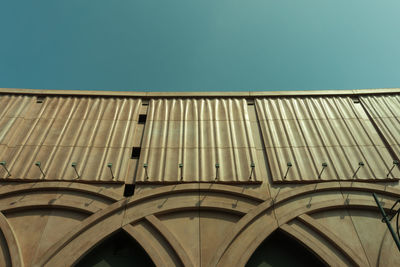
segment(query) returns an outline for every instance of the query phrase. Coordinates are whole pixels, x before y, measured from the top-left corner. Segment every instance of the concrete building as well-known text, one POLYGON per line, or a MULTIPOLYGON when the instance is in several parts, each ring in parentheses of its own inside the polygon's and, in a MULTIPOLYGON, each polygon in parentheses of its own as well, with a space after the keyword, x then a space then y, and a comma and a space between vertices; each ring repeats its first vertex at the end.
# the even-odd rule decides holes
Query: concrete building
POLYGON ((205 93, 158 93, 0 89, 0 266, 184 266, 371 266, 400 266, 400 254, 371 195, 375 192, 387 212, 400 196, 400 168, 393 163, 400 159, 400 89, 332 91, 205 93))

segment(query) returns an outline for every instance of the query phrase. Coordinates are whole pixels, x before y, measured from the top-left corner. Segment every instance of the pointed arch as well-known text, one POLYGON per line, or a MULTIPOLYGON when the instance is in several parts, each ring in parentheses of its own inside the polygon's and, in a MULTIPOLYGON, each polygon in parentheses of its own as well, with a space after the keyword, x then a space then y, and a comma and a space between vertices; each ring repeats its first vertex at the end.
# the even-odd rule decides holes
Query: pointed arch
POLYGON ((23 267, 24 265, 23 258, 22 260, 22 255, 18 241, 16 237, 13 229, 4 215, 0 211, 0 230, 2 233, 7 243, 9 253, 12 265, 13 266, 19 266, 23 267))
MULTIPOLYGON (((216 253, 211 263, 220 266, 230 265, 233 262, 244 265, 261 243, 274 231, 278 228, 284 227, 289 222, 304 214, 310 214, 321 211, 336 209, 369 209, 376 210, 376 203, 372 200, 354 198, 358 192, 376 192, 390 201, 382 205, 384 209, 389 209, 393 203, 389 199, 394 196, 400 196, 399 190, 386 189, 382 186, 357 183, 352 185, 348 184, 341 187, 349 190, 349 195, 347 199, 341 198, 334 200, 324 200, 318 201, 309 206, 297 206, 295 202, 285 202, 289 199, 294 199, 295 197, 307 195, 312 196, 318 191, 329 191, 328 187, 324 184, 320 184, 312 190, 306 189, 298 190, 294 193, 290 192, 275 199, 275 202, 271 199, 262 203, 243 217, 238 222, 228 235, 216 253), (278 214, 273 212, 273 208, 285 211, 278 214), (245 250, 241 249, 244 245, 247 249, 245 250)), ((321 235, 321 237, 330 243, 335 247, 339 246, 334 238, 321 235)), ((345 255, 352 252, 346 250, 341 252, 345 255)), ((324 257, 328 260, 328 257, 324 257)))
POLYGON ((249 212, 250 208, 261 202, 261 198, 256 194, 251 192, 245 192, 232 186, 222 185, 200 185, 200 191, 214 192, 217 195, 232 197, 233 199, 239 196, 245 200, 249 199, 248 204, 235 206, 215 199, 210 199, 199 204, 198 198, 191 197, 199 193, 199 184, 184 184, 183 185, 167 186, 150 191, 146 191, 131 198, 121 200, 110 205, 106 208, 97 212, 83 221, 80 225, 70 232, 49 249, 39 261, 38 265, 54 264, 59 261, 64 260, 68 253, 68 248, 75 252, 68 259, 74 263, 74 258, 96 244, 106 236, 124 226, 130 223, 138 222, 148 215, 172 212, 183 210, 205 210, 224 211, 242 216, 249 212), (158 201, 159 197, 171 198, 171 201, 166 201, 166 205, 148 205, 153 201, 158 201), (179 201, 172 201, 172 197, 180 196, 179 201), (101 229, 99 233, 94 233, 96 229, 101 229), (85 240, 89 240, 83 243, 78 240, 85 240), (147 206, 144 210, 142 205, 147 206))
POLYGON ((305 246, 290 236, 285 231, 278 229, 268 236, 252 255, 245 267, 259 266, 263 264, 267 264, 267 266, 325 266, 325 263, 317 256, 305 246))
POLYGON ((166 264, 167 264, 165 260, 156 248, 151 242, 148 242, 148 236, 147 236, 140 231, 134 228, 131 224, 126 224, 122 229, 140 244, 150 257, 155 265, 158 266, 162 266, 166 264))
POLYGON ((111 266, 122 266, 120 267, 129 266, 155 266, 155 264, 140 244, 124 231, 119 230, 108 237, 82 257, 76 264, 75 267, 92 266, 104 262, 111 266))

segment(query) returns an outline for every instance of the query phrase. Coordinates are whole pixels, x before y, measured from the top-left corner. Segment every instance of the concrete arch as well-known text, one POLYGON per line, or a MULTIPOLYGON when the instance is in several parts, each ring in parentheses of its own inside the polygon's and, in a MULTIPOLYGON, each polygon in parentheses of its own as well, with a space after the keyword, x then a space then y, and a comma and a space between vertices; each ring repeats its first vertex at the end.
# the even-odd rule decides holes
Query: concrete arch
POLYGON ((54 190, 55 191, 66 191, 79 192, 85 194, 89 196, 92 195, 97 196, 106 200, 113 202, 117 201, 122 198, 112 191, 107 189, 101 188, 87 184, 72 182, 60 182, 45 181, 41 182, 29 183, 14 185, 5 185, 0 188, 0 198, 11 195, 19 194, 24 193, 29 193, 54 190))
POLYGON ((125 225, 122 229, 129 235, 139 243, 143 248, 156 266, 171 265, 169 262, 165 262, 165 259, 159 254, 158 250, 153 247, 149 242, 146 242, 148 238, 139 231, 135 230, 131 224, 127 224, 129 225, 125 225))
POLYGON ((318 222, 310 216, 306 214, 301 215, 296 218, 299 220, 311 229, 316 232, 326 240, 330 243, 336 245, 336 249, 337 249, 355 266, 361 266, 368 265, 368 262, 365 262, 355 251, 336 236, 336 234, 331 231, 323 225, 318 222))
MULTIPOLYGON (((7 197, 24 192, 24 196, 28 195, 32 192, 35 196, 26 200, 8 201, 3 201, 0 205, 1 216, 0 221, 0 226, 6 240, 13 266, 23 266, 24 264, 22 257, 20 244, 18 243, 8 219, 4 215, 8 216, 7 214, 23 212, 30 210, 40 210, 44 209, 57 210, 67 210, 79 214, 85 215, 87 217, 101 210, 106 204, 98 198, 98 200, 88 202, 84 199, 92 200, 90 196, 94 195, 94 188, 90 188, 90 194, 81 194, 63 195, 61 199, 52 195, 46 195, 49 190, 55 190, 59 191, 59 186, 46 184, 37 186, 33 184, 26 184, 15 186, 2 187, 1 189, 3 197, 7 197), (96 205, 101 203, 101 207, 96 205)), ((86 192, 89 190, 84 190, 80 189, 79 192, 86 192)), ((66 187, 66 188, 76 192, 77 190, 66 187)), ((108 199, 108 203, 110 203, 109 198, 108 199)))
POLYGON ((5 216, 0 211, 0 229, 2 232, 4 236, 7 243, 8 249, 10 255, 12 266, 21 267, 19 266, 24 267, 24 262, 23 262, 21 250, 12 227, 9 223, 5 216))
MULTIPOLYGON (((310 184, 276 196, 275 198, 268 199, 244 216, 231 230, 227 237, 216 252, 213 258, 210 262, 211 265, 216 265, 221 258, 222 260, 224 254, 236 239, 238 235, 245 231, 248 226, 264 213, 277 206, 285 206, 285 202, 286 202, 300 196, 310 195, 311 196, 316 193, 328 191, 332 191, 341 194, 342 190, 357 192, 375 192, 388 197, 400 197, 400 191, 389 187, 369 183, 355 182, 328 182, 326 183, 310 184)), ((333 209, 338 207, 349 206, 364 208, 376 208, 374 201, 365 201, 350 200, 344 204, 344 200, 335 202, 329 201, 320 207, 314 204, 313 208, 315 212, 321 209, 333 209), (332 204, 331 208, 328 204, 332 204)), ((304 213, 310 212, 309 208, 303 208, 301 211, 296 209, 292 212, 288 212, 286 218, 278 218, 270 219, 268 223, 268 235, 280 225, 284 224, 291 219, 304 213), (276 221, 281 222, 274 229, 270 229, 272 225, 276 225, 276 221)), ((258 242, 261 243, 267 236, 258 242)))
MULTIPOLYGON (((38 265, 57 265, 66 259, 71 260, 66 264, 72 264, 79 258, 81 254, 88 250, 102 240, 107 236, 128 224, 137 222, 151 215, 162 214, 187 210, 216 210, 243 216, 249 211, 238 206, 234 207, 227 203, 209 200, 205 203, 199 203, 198 195, 199 191, 199 185, 185 185, 178 186, 169 186, 169 188, 160 188, 148 194, 135 196, 129 199, 123 199, 94 214, 82 222, 81 225, 65 236, 48 251, 44 255, 43 260, 38 263, 38 265), (157 197, 162 195, 175 196, 179 196, 179 199, 161 207, 153 203, 157 197), (81 237, 86 240, 85 247, 79 247, 81 237)), ((219 185, 218 190, 211 190, 211 192, 227 194, 227 190, 221 190, 224 186, 219 185)), ((185 256, 180 255, 184 262, 189 263, 185 256)), ((204 186, 204 190, 210 191, 209 186, 204 186)), ((171 241, 171 238, 167 237, 162 233, 167 240, 171 241)), ((252 196, 249 198, 253 199, 256 197, 252 196)), ((175 248, 177 243, 173 242, 175 248)), ((239 192, 234 193, 239 195, 239 192)))
MULTIPOLYGON (((340 208, 365 209, 372 209, 376 210, 376 204, 373 200, 355 199, 351 199, 348 201, 341 200, 336 200, 322 201, 315 203, 310 207, 299 208, 294 206, 290 209, 291 203, 287 207, 287 212, 277 218, 273 216, 261 216, 272 206, 272 202, 265 202, 259 205, 258 209, 253 211, 245 216, 238 222, 237 227, 233 228, 232 232, 224 243, 226 247, 219 250, 220 255, 216 254, 211 264, 222 266, 228 266, 235 262, 240 265, 244 265, 260 244, 275 230, 279 227, 285 227, 286 223, 304 214, 309 214, 320 211, 340 208), (243 246, 247 248, 245 251, 242 250, 243 246)), ((341 246, 337 239, 333 238, 330 239, 322 236, 335 247, 341 246)), ((392 203, 385 203, 384 208, 389 209, 392 203)), ((320 257, 331 262, 332 257, 320 257)), ((313 244, 309 243, 309 247, 317 247, 313 244)), ((318 251, 314 251, 317 255, 322 254, 318 251)), ((349 252, 347 249, 345 252, 349 252)))
POLYGON ((303 244, 311 251, 316 254, 319 259, 329 266, 333 266, 335 265, 340 266, 339 261, 340 263, 340 259, 331 253, 328 252, 323 250, 320 246, 307 237, 308 236, 298 232, 287 224, 280 226, 279 228, 284 232, 299 242, 303 244))
POLYGON ((218 194, 224 194, 233 197, 238 197, 260 203, 266 200, 265 196, 255 192, 251 191, 245 191, 241 188, 229 185, 219 184, 193 183, 188 183, 186 184, 179 184, 164 186, 150 190, 137 194, 130 198, 128 205, 137 204, 138 202, 162 196, 171 196, 176 194, 189 193, 195 193, 210 192, 218 194))
POLYGON ((102 209, 97 207, 92 204, 88 205, 79 201, 69 200, 64 199, 61 201, 56 200, 50 203, 46 200, 48 199, 42 200, 38 199, 34 201, 22 201, 15 204, 11 204, 6 206, 0 206, 0 211, 4 213, 17 211, 21 210, 38 209, 62 209, 74 211, 81 213, 90 215, 102 209))
MULTIPOLYGON (((314 202, 311 207, 294 207, 292 199, 306 195, 312 196, 316 193, 323 191, 331 191, 341 194, 341 190, 353 192, 376 192, 388 197, 400 196, 400 191, 389 189, 379 185, 367 185, 363 183, 349 183, 341 185, 338 181, 306 186, 281 195, 274 199, 267 199, 261 203, 261 197, 256 194, 245 194, 238 188, 226 185, 186 184, 166 186, 146 191, 127 199, 122 199, 95 213, 86 219, 77 227, 70 232, 45 253, 38 265, 58 265, 68 259, 68 264, 73 264, 80 256, 107 236, 121 228, 129 228, 129 224, 148 219, 155 215, 186 210, 217 210, 242 216, 240 220, 232 227, 226 238, 215 252, 215 256, 208 264, 214 266, 218 265, 223 266, 240 263, 246 263, 249 258, 262 241, 271 233, 279 227, 283 227, 288 222, 296 218, 305 219, 302 215, 325 210, 340 208, 364 208, 371 209, 376 208, 373 200, 351 199, 347 201, 343 199, 314 202), (227 203, 211 200, 206 203, 200 203, 198 197, 199 191, 210 192, 226 196, 227 195, 249 199, 254 203, 253 208, 233 207, 227 203), (170 201, 165 205, 156 205, 161 197, 177 198, 177 201, 170 201), (277 217, 272 209, 278 207, 285 207, 285 211, 277 217), (81 244, 81 239, 89 240, 83 248, 81 244), (248 247, 244 253, 242 250, 243 246, 248 247), (233 189, 237 190, 232 194, 233 189)), ((323 237, 335 246, 341 246, 333 235, 328 234, 323 237)), ((175 252, 180 249, 178 243, 163 235, 165 239, 172 241, 175 252)), ((342 252, 349 257, 355 254, 346 247, 342 252)), ((148 254, 157 261, 160 256, 148 254)), ((180 258, 183 262, 188 262, 181 253, 180 258)), ((313 230, 318 229, 318 225, 312 224, 313 230)), ((386 202, 386 208, 390 205, 386 202)))
POLYGON ((168 229, 158 218, 153 215, 150 215, 145 217, 146 220, 163 236, 178 256, 184 267, 190 267, 194 266, 184 247, 183 247, 175 237, 168 229))

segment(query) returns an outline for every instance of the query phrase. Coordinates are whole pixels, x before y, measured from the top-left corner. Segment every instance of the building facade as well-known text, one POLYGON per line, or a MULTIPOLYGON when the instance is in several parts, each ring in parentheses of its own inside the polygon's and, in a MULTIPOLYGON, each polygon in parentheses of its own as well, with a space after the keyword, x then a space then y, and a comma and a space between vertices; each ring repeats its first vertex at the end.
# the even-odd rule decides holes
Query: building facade
POLYGON ((400 195, 400 169, 397 163, 400 158, 400 89, 332 91, 207 93, 155 93, 0 89, 0 266, 286 266, 330 265, 335 266, 400 266, 400 254, 372 196, 374 192, 387 213, 400 195))

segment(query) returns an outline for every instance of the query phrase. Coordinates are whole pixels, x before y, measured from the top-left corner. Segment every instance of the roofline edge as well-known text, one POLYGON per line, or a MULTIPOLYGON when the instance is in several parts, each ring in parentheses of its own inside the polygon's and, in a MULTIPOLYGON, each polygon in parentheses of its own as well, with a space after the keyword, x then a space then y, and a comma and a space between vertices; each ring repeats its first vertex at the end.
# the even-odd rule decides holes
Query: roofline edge
POLYGON ((219 91, 199 92, 143 92, 121 91, 106 91, 84 90, 59 90, 37 89, 5 88, 0 88, 0 94, 12 94, 35 95, 68 95, 85 96, 134 97, 150 98, 151 97, 243 97, 247 98, 260 97, 265 97, 272 96, 270 97, 287 96, 321 96, 344 95, 360 95, 383 94, 393 94, 400 93, 400 88, 363 89, 347 90, 321 90, 287 91, 248 91, 234 92, 230 91, 224 92, 219 91))

